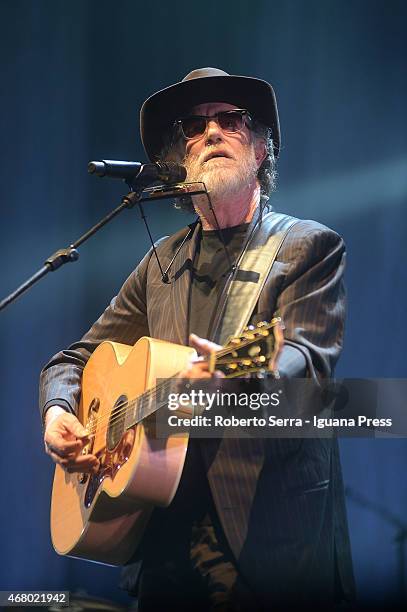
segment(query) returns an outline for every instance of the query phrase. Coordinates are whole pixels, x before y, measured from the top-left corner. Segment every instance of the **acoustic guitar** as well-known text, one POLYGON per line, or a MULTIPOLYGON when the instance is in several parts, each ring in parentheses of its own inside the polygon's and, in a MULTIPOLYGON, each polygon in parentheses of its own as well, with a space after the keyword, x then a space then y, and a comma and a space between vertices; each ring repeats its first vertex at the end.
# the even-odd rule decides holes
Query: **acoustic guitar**
MULTIPOLYGON (((93 453, 99 458, 100 466, 96 474, 68 473, 56 465, 51 502, 51 535, 54 548, 59 554, 82 558, 112 565, 123 565, 135 551, 155 506, 168 506, 174 497, 182 472, 190 434, 184 432, 171 434, 166 439, 155 436, 155 413, 159 410, 167 410, 168 394, 173 388, 177 374, 186 368, 191 358, 196 356, 194 349, 143 336, 133 347, 109 341, 101 343, 91 356, 83 372, 81 398, 78 418, 88 431, 89 441, 82 454, 93 453)), ((279 348, 277 343, 280 318, 275 318, 269 323, 262 323, 246 328, 241 336, 232 339, 226 346, 209 357, 209 371, 221 370, 227 378, 268 372, 279 348)))

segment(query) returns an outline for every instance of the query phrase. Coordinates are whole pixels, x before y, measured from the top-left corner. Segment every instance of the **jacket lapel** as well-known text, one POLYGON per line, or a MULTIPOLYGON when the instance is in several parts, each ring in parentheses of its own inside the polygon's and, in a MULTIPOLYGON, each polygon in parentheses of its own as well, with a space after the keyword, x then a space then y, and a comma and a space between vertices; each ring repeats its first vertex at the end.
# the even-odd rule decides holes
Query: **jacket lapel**
POLYGON ((167 316, 173 327, 173 342, 180 344, 188 345, 188 323, 193 264, 196 250, 198 237, 201 226, 199 222, 190 225, 188 237, 176 256, 170 273, 171 297, 167 316))

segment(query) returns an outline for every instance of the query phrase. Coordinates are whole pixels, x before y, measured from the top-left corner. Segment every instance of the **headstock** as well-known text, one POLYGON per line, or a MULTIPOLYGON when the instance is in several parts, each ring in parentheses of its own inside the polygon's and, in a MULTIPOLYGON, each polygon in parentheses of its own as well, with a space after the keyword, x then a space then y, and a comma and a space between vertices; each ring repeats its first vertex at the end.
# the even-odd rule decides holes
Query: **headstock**
POLYGON ((226 378, 231 378, 253 374, 262 375, 266 373, 276 375, 276 361, 283 344, 283 325, 280 317, 275 317, 269 322, 260 322, 255 326, 247 326, 241 335, 231 338, 226 346, 212 355, 209 361, 209 368, 211 372, 218 370, 222 371, 226 378))

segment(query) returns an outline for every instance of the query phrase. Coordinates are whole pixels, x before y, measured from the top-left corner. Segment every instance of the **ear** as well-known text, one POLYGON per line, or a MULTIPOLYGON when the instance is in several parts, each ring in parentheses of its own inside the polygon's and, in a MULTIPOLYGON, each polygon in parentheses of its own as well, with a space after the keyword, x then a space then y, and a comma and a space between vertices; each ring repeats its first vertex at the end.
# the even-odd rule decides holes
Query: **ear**
POLYGON ((267 150, 266 141, 262 138, 257 138, 255 141, 254 145, 255 157, 257 164, 257 168, 259 168, 263 162, 267 155, 267 150))

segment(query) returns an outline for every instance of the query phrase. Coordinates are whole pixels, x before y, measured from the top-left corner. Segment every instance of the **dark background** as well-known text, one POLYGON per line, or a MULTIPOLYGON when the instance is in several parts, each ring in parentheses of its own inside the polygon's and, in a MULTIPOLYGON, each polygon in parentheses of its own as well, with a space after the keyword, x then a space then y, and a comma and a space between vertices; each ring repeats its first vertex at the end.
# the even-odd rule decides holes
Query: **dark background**
MULTIPOLYGON (((142 101, 153 92, 178 80, 195 67, 216 66, 234 74, 256 76, 272 82, 279 102, 283 144, 279 165, 279 186, 273 202, 277 210, 323 222, 343 234, 348 246, 347 280, 349 303, 346 345, 337 375, 352 377, 406 377, 406 305, 405 244, 407 240, 407 112, 406 54, 407 50, 407 3, 396 0, 318 0, 171 2, 26 0, 0 1, 1 91, 0 133, 1 137, 1 298, 36 270, 55 249, 66 245, 118 203, 124 191, 122 183, 90 177, 86 171, 88 159, 145 159, 138 135, 138 114, 142 101)), ((80 250, 80 261, 52 274, 1 314, 0 329, 2 346, 0 436, 3 480, 1 510, 0 589, 86 589, 91 595, 124 599, 117 587, 119 570, 56 556, 50 544, 48 521, 53 466, 43 451, 37 404, 38 372, 51 355, 79 337, 97 317, 148 248, 147 236, 135 211, 127 211, 80 250)), ((347 487, 407 523, 406 439, 370 440, 353 439, 341 441, 344 475, 347 487)), ((383 515, 348 498, 348 508, 356 576, 361 600, 385 602, 398 594, 398 583, 395 529, 383 515)), ((166 203, 152 204, 148 213, 156 238, 185 225, 186 219, 166 203)))

